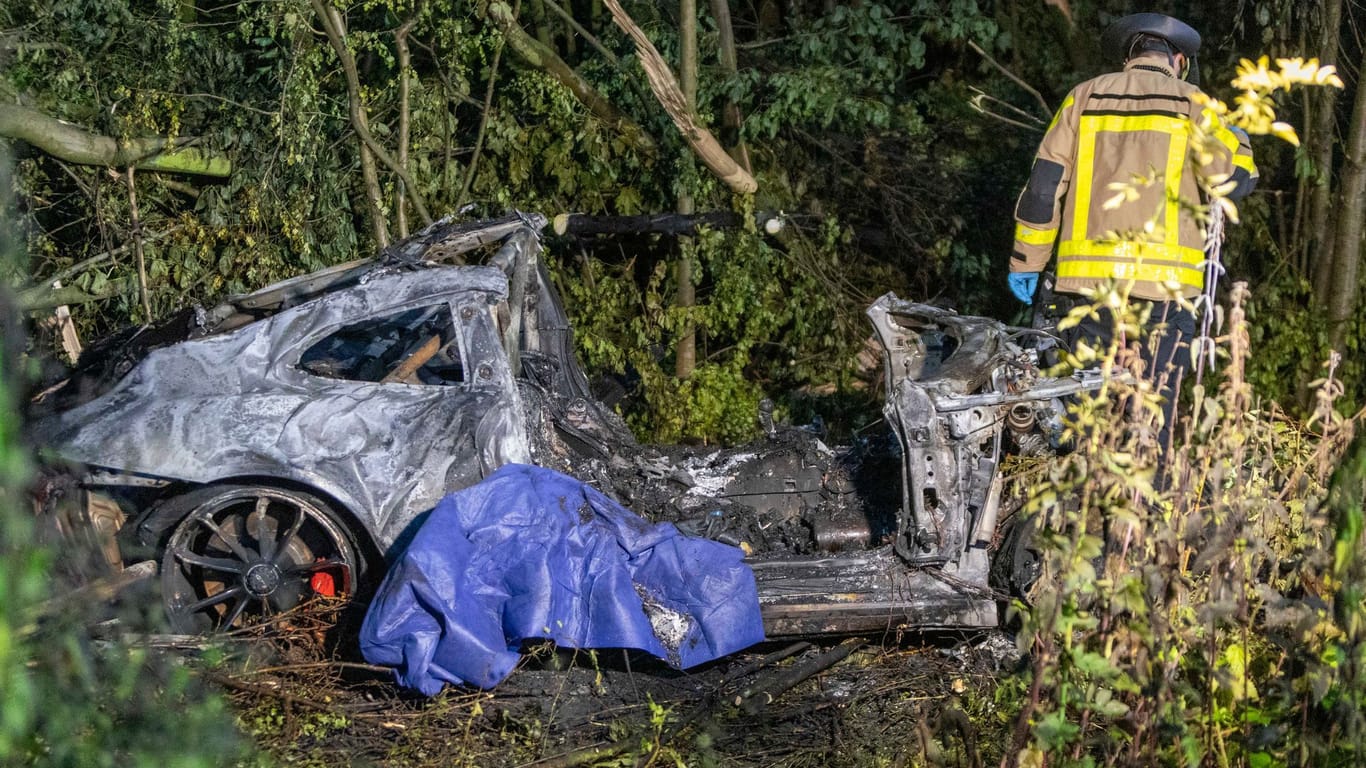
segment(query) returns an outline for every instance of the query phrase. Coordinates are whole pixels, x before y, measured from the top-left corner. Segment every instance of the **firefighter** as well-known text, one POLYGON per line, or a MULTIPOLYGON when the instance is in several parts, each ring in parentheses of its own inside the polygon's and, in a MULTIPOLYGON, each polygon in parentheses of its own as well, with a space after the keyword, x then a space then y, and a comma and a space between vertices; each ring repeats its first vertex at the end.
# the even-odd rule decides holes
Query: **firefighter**
MULTIPOLYGON (((1196 334, 1195 316, 1172 298, 1178 294, 1191 300, 1204 290, 1206 231, 1190 212, 1189 205, 1205 199, 1200 179, 1217 180, 1226 175, 1234 185, 1229 197, 1238 201, 1255 187, 1256 170, 1245 134, 1231 130, 1197 100, 1199 33, 1178 19, 1155 13, 1140 13, 1118 19, 1105 32, 1101 42, 1106 56, 1124 64, 1122 71, 1105 74, 1077 85, 1065 99, 1042 140, 1028 182, 1015 207, 1016 233, 1008 280, 1013 295, 1031 305, 1040 275, 1057 249, 1055 296, 1063 311, 1082 299, 1081 292, 1112 280, 1129 285, 1131 298, 1153 302, 1152 322, 1165 328, 1155 349, 1145 349, 1144 356, 1166 396, 1160 446, 1167 447, 1174 410, 1171 388, 1190 364, 1189 344, 1196 334), (1110 185, 1128 185, 1139 197, 1112 207, 1105 205, 1118 191, 1110 185), (1192 136, 1198 124, 1214 140, 1202 147, 1192 136)), ((1063 342, 1072 348, 1082 338, 1105 349, 1113 336, 1113 319, 1106 312, 1064 333, 1063 342)))

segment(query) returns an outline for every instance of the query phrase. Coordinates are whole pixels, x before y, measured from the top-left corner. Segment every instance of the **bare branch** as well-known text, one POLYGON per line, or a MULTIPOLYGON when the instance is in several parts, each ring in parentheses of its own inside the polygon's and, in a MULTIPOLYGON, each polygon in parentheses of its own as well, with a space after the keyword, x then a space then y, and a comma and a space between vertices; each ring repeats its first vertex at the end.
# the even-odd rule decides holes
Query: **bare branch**
POLYGON ((1037 89, 1036 89, 998 62, 973 41, 969 40, 968 45, 991 65, 1035 98, 1047 117, 1051 117, 1054 111, 1049 106, 1037 89))
POLYGON ((1038 117, 1002 100, 985 93, 974 87, 970 88, 976 95, 969 99, 969 104, 972 109, 986 116, 1013 126, 1034 132, 1041 132, 1047 123, 1038 117), (986 106, 986 102, 998 104, 1031 122, 1028 123, 1003 115, 986 106))
POLYGON ((335 8, 324 4, 323 0, 311 0, 311 4, 323 25, 326 35, 341 63, 348 83, 349 108, 352 124, 357 135, 377 160, 386 166, 402 180, 415 209, 425 224, 430 224, 433 220, 429 213, 424 199, 407 169, 397 162, 374 137, 370 130, 360 99, 359 73, 354 59, 345 40, 345 27, 339 11, 335 8))
POLYGON ((481 111, 481 117, 471 158, 466 167, 466 171, 457 200, 457 209, 462 208, 466 203, 477 169, 486 135, 488 125, 492 115, 492 104, 499 69, 506 39, 505 35, 497 43, 492 61, 485 95, 481 111))
POLYGON ((542 0, 542 2, 565 21, 573 30, 596 50, 606 59, 615 66, 619 65, 619 59, 616 55, 606 48, 602 44, 595 36, 576 21, 573 16, 569 13, 554 0, 542 0))
POLYGON ((144 314, 143 322, 150 323, 154 320, 150 303, 148 278, 145 261, 140 219, 136 193, 135 174, 133 167, 128 167, 125 173, 125 179, 127 188, 131 221, 131 234, 136 261, 138 278, 139 294, 144 314))

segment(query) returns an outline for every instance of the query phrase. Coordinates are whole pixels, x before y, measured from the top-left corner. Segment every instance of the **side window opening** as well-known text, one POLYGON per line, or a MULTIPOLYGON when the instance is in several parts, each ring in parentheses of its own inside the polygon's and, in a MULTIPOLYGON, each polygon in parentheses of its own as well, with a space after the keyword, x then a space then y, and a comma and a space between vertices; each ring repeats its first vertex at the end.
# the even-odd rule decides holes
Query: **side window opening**
POLYGON ((436 385, 452 385, 462 383, 464 376, 452 315, 447 303, 404 311, 344 326, 310 347, 300 359, 299 367, 311 374, 327 378, 355 381, 436 385))

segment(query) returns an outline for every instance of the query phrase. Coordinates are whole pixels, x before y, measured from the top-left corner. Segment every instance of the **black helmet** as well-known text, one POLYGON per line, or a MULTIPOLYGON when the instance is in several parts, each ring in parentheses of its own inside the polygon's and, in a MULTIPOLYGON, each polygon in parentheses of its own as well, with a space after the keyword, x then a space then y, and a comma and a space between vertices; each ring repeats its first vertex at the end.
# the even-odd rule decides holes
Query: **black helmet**
POLYGON ((1141 35, 1149 35, 1163 39, 1185 56, 1191 64, 1191 75, 1186 79, 1195 81, 1196 61, 1202 39, 1197 31, 1180 20, 1159 13, 1138 13, 1123 17, 1111 23, 1102 36, 1102 49, 1106 56, 1122 63, 1128 60, 1134 39, 1141 35))

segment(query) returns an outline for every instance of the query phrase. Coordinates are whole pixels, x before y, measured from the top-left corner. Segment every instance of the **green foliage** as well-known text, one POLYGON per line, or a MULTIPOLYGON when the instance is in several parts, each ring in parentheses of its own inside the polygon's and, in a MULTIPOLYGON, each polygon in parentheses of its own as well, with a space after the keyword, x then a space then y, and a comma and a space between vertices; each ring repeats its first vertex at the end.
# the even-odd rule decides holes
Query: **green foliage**
MULTIPOLYGON (((660 148, 655 156, 641 156, 546 73, 519 62, 473 3, 445 0, 434 3, 373 2, 345 8, 347 42, 358 61, 363 111, 377 140, 395 154, 401 120, 400 75, 410 84, 408 168, 436 216, 473 201, 487 214, 509 209, 629 214, 670 210, 685 190, 704 209, 732 206, 797 212, 780 243, 751 236, 747 247, 700 244, 694 256, 706 285, 694 318, 672 311, 672 273, 656 277, 656 266, 676 258, 668 243, 643 249, 612 291, 580 294, 575 321, 602 324, 579 335, 594 371, 667 369, 669 353, 684 322, 695 322, 704 336, 703 370, 692 383, 653 377, 662 387, 634 410, 641 431, 703 440, 736 439, 752 430, 752 403, 790 387, 844 385, 868 298, 890 289, 930 296, 959 290, 969 311, 991 301, 1010 226, 974 227, 975 205, 1007 207, 1014 192, 997 183, 997 160, 1028 153, 969 116, 960 76, 978 64, 962 58, 964 39, 996 47, 997 22, 972 0, 790 8, 780 33, 750 49, 739 75, 728 77, 709 65, 715 48, 705 39, 699 114, 714 128, 727 100, 736 102, 745 121, 736 139, 749 138, 762 191, 755 199, 737 202, 697 163, 651 93, 625 39, 605 15, 581 20, 624 59, 617 67, 587 48, 559 50, 613 104, 645 128, 660 148), (400 73, 394 31, 406 23, 413 56, 408 73, 400 73), (631 319, 647 299, 660 307, 647 321, 631 319), (726 314, 743 307, 755 315, 733 323, 726 314), (774 292, 794 291, 784 308, 774 292)), ((0 9, 0 25, 13 40, 0 88, 62 119, 111 136, 191 136, 232 158, 235 173, 222 184, 138 173, 138 195, 154 315, 368 254, 373 248, 344 80, 309 4, 301 1, 190 8, 178 1, 136 5, 126 0, 78 0, 53 6, 22 0, 0 9)), ((102 170, 70 166, 37 155, 21 162, 19 185, 28 217, 29 272, 44 279, 132 242, 128 190, 102 170)), ((93 336, 142 317, 130 249, 65 276, 65 283, 98 295, 122 286, 109 302, 75 312, 82 335, 93 336)), ((670 61, 678 49, 673 25, 653 7, 630 7, 670 61)), ((381 206, 396 230, 400 189, 395 173, 380 167, 381 206)), ((528 12, 524 19, 552 44, 562 39, 557 24, 528 12)), ((594 252, 594 271, 615 272, 622 259, 594 252)))
POLYGON ((859 335, 839 326, 837 298, 839 254, 834 242, 792 244, 787 252, 777 249, 755 231, 705 232, 688 245, 698 289, 699 305, 687 310, 671 305, 674 275, 667 259, 654 260, 643 286, 635 278, 640 265, 635 259, 614 267, 583 259, 576 270, 556 265, 575 322, 578 342, 588 366, 621 374, 633 372, 642 379, 643 405, 627 417, 640 436, 660 442, 695 441, 740 442, 756 434, 758 404, 767 392, 789 390, 795 383, 834 378, 852 357, 859 335), (699 333, 698 366, 686 381, 674 378, 673 344, 683 326, 691 324, 699 333))
MULTIPOLYGON (((1047 754, 1051 765, 1192 765, 1215 759, 1234 765, 1346 764, 1360 758, 1360 707, 1364 687, 1352 660, 1358 658, 1363 573, 1354 569, 1360 550, 1361 449, 1333 480, 1333 493, 1322 507, 1329 471, 1352 430, 1332 412, 1333 393, 1341 391, 1330 373, 1315 432, 1282 421, 1257 404, 1245 375, 1249 351, 1243 292, 1235 291, 1223 381, 1214 393, 1197 387, 1188 431, 1160 465, 1153 435, 1157 396, 1153 384, 1138 374, 1134 384, 1113 384, 1081 402, 1070 422, 1079 449, 1051 468, 1048 482, 1030 500, 1039 525, 1044 577, 1031 605, 1017 606, 1023 618, 1022 640, 1034 654, 1031 675, 1042 696, 1023 713, 1033 738, 1019 758, 1034 765, 1047 754)), ((1131 350, 1101 351, 1107 363, 1130 368, 1131 350)), ((1125 309, 1116 323, 1137 328, 1145 319, 1125 309)), ((1097 305, 1124 306, 1123 297, 1096 295, 1097 305)))
MULTIPOLYGON (((207 694, 196 676, 175 660, 118 641, 95 644, 87 631, 85 606, 53 615, 48 600, 54 596, 55 551, 42 543, 26 492, 33 472, 27 448, 22 442, 15 399, 23 342, 9 316, 9 299, 0 295, 0 307, 5 314, 4 338, 0 340, 0 594, 6 596, 0 602, 0 764, 47 766, 210 766, 235 764, 248 758, 222 700, 207 694)), ((0 260, 12 259, 10 216, 0 216, 0 260)), ((0 158, 0 189, 8 188, 8 158, 0 158)), ((65 558, 79 556, 69 546, 65 558)))
POLYGON ((989 41, 997 30, 972 0, 956 0, 950 3, 912 2, 908 8, 901 4, 873 3, 835 6, 829 14, 796 21, 789 41, 773 59, 799 63, 797 67, 774 72, 752 69, 739 73, 723 86, 726 96, 745 105, 747 135, 754 137, 774 137, 797 126, 822 130, 838 124, 846 130, 908 128, 916 122, 914 111, 902 108, 908 95, 907 80, 926 67, 926 55, 935 42, 971 39, 989 41))
POLYGON ((344 736, 351 723, 349 718, 339 713, 312 711, 286 711, 276 700, 265 700, 238 714, 238 720, 245 734, 277 759, 292 765, 322 768, 335 764, 335 756, 326 754, 316 746, 344 736))
MULTIPOLYGON (((1016 758, 1027 764, 1261 765, 1348 764, 1362 760, 1362 682, 1357 671, 1363 574, 1354 567, 1361 545, 1361 458, 1356 456, 1333 480, 1333 493, 1323 506, 1329 474, 1354 428, 1334 411, 1343 390, 1335 354, 1317 387, 1314 416, 1308 425, 1294 425, 1257 399, 1248 374, 1252 351, 1247 313, 1247 283, 1234 283, 1222 344, 1218 387, 1208 391, 1198 371, 1185 429, 1169 447, 1159 446, 1162 392, 1155 372, 1145 371, 1135 345, 1112 343, 1107 350, 1078 349, 1069 363, 1123 373, 1072 408, 1067 430, 1078 449, 1049 468, 1049 478, 1031 497, 1044 575, 1032 606, 1021 605, 1022 637, 1033 653, 1031 696, 1019 720, 1034 736, 1016 758)), ((1212 101, 1211 109, 1253 130, 1295 140, 1292 128, 1277 122, 1267 96, 1278 88, 1336 81, 1332 71, 1284 60, 1273 71, 1265 59, 1239 67, 1237 110, 1212 101)), ((1092 292, 1092 304, 1074 309, 1063 326, 1107 308, 1113 311, 1113 337, 1143 340, 1153 306, 1129 304, 1126 286, 1110 284, 1092 292)), ((1238 212, 1203 173, 1198 177, 1211 202, 1236 221, 1238 212)), ((1204 127, 1196 126, 1192 145, 1199 147, 1204 127)))
MULTIPOLYGON (((679 412, 706 388, 735 415, 702 418, 732 437, 746 431, 733 425, 758 393, 737 383, 742 373, 772 398, 786 386, 844 387, 854 339, 865 332, 861 313, 869 298, 884 292, 953 301, 962 311, 1010 314, 1001 279, 1011 240, 1009 215, 1038 136, 985 118, 967 107, 977 88, 1035 112, 1034 100, 965 46, 971 40, 1051 95, 1067 88, 1095 53, 1078 34, 1066 37, 1055 8, 1001 8, 968 0, 785 5, 733 8, 741 35, 740 71, 730 76, 714 65, 714 34, 704 7, 699 115, 729 144, 747 139, 761 192, 738 204, 696 163, 649 90, 627 40, 604 14, 579 19, 623 60, 616 66, 551 19, 525 7, 523 18, 615 106, 646 129, 660 148, 655 156, 640 155, 547 74, 518 62, 473 2, 411 3, 388 0, 345 7, 348 44, 359 62, 363 107, 377 140, 395 154, 399 140, 401 75, 410 84, 408 168, 435 216, 474 201, 482 213, 521 209, 630 214, 670 210, 685 190, 702 209, 737 206, 790 212, 790 236, 764 244, 786 261, 825 269, 812 315, 721 329, 706 296, 697 312, 710 349, 763 345, 703 362, 720 367, 700 383, 669 382, 637 415, 642 430, 654 431, 648 412, 679 412), (408 72, 400 73, 394 32, 406 23, 413 56, 408 72), (719 117, 732 101, 744 121, 735 136, 720 130, 719 117), (842 232, 838 244, 822 243, 831 228, 842 232), (762 336, 763 324, 779 329, 780 340, 762 336), (819 261, 838 259, 834 277, 819 261)), ((229 154, 236 173, 222 184, 140 172, 138 191, 154 315, 368 254, 373 250, 344 80, 309 4, 299 0, 219 6, 121 0, 17 1, 0 8, 6 38, 0 93, 108 136, 198 136, 200 146, 229 154)), ((104 170, 64 165, 37 154, 18 167, 31 274, 45 278, 132 242, 127 189, 104 170)), ((622 294, 583 294, 576 319, 598 317, 610 332, 584 341, 595 372, 617 371, 672 348, 681 320, 655 318, 630 333, 622 331, 649 295, 671 304, 671 276, 655 280, 654 265, 675 258, 669 246, 643 249, 622 294)), ((83 335, 94 337, 128 321, 142 321, 134 261, 127 249, 67 276, 64 282, 98 295, 122 287, 107 303, 74 313, 83 335)), ((1298 313, 1299 284, 1272 263, 1256 263, 1287 303, 1260 302, 1278 322, 1254 323, 1254 331, 1288 351, 1320 337, 1314 317, 1298 313)), ((797 283, 749 261, 750 277, 710 274, 723 300, 797 283)), ((670 62, 679 48, 672 20, 652 5, 629 7, 670 62)), ((1256 37, 1255 18, 1209 9, 1191 11, 1213 40, 1226 32, 1256 37)), ((1311 372, 1258 358, 1257 383, 1302 385, 1311 372)), ((381 207, 396 230, 401 187, 391 170, 380 167, 381 207)), ((1275 27, 1305 23, 1293 4, 1274 0, 1254 5, 1275 27)), ((721 433, 672 423, 658 432, 719 440, 721 433)), ((1260 255, 1277 234, 1269 224, 1242 250, 1260 255)), ((623 257, 592 253, 595 271, 614 272, 623 257)), ((1122 13, 1122 4, 1102 1, 1076 17, 1122 13)), ((704 271, 714 259, 704 245, 695 257, 704 271)))
POLYGON ((593 761, 593 765, 603 768, 625 768, 642 765, 670 765, 676 768, 686 768, 689 764, 678 750, 669 744, 667 731, 672 714, 669 708, 657 703, 650 696, 647 700, 648 720, 645 730, 634 732, 629 731, 630 726, 620 722, 614 723, 610 729, 614 741, 620 744, 631 744, 631 748, 610 756, 605 755, 593 761))

